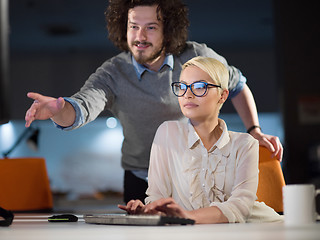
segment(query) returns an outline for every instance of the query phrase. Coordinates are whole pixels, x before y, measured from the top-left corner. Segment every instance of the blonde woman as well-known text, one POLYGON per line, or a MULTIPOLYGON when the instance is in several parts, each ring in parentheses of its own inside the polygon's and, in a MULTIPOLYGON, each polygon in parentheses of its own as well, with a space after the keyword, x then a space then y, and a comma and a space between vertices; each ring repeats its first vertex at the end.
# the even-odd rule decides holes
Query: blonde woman
POLYGON ((162 214, 193 219, 198 223, 219 223, 277 221, 282 219, 275 211, 264 204, 255 201, 258 182, 258 141, 248 134, 229 131, 224 121, 218 118, 220 109, 228 96, 228 71, 222 63, 213 58, 195 57, 183 65, 179 82, 172 83, 173 93, 178 97, 180 108, 186 119, 178 121, 165 121, 158 129, 154 139, 151 151, 146 205, 138 200, 132 200, 125 206, 118 205, 120 208, 132 214, 162 214))

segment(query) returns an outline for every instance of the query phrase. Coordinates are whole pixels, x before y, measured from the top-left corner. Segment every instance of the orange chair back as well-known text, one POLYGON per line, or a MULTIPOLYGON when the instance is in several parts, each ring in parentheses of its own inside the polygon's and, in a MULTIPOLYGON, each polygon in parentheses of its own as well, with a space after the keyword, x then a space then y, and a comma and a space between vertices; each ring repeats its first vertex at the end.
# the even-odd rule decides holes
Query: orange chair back
POLYGON ((49 211, 53 208, 52 194, 51 192, 46 168, 45 159, 41 158, 13 158, 9 159, 0 159, 0 207, 13 211, 20 211, 24 212, 33 211, 49 211))
POLYGON ((257 192, 258 201, 263 202, 267 205, 271 207, 277 212, 283 212, 282 188, 285 184, 285 182, 281 166, 279 161, 275 157, 271 159, 271 152, 266 148, 260 145, 259 150, 259 180, 257 192))

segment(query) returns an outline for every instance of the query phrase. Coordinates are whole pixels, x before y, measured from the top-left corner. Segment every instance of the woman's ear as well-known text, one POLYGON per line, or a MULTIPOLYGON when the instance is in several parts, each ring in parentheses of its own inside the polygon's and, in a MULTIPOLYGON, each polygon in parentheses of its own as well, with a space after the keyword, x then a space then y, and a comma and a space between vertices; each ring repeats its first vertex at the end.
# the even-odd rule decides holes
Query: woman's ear
POLYGON ((227 99, 229 94, 229 91, 226 89, 225 88, 221 94, 220 100, 219 101, 220 103, 224 103, 227 99))

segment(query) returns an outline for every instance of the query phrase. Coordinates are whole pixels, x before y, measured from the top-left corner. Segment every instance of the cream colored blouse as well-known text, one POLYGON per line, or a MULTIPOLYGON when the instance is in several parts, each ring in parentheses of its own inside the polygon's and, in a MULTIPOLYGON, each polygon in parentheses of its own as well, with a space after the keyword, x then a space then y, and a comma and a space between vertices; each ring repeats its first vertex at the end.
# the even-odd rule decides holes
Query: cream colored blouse
POLYGON ((191 123, 187 120, 165 122, 159 127, 155 136, 151 151, 148 179, 149 186, 147 190, 148 197, 144 200, 147 204, 161 198, 173 197, 180 206, 187 210, 192 210, 206 207, 215 206, 220 209, 230 222, 237 222, 276 221, 281 220, 280 216, 270 208, 263 203, 256 202, 256 194, 258 182, 258 154, 259 148, 258 141, 248 134, 228 131, 225 122, 219 118, 219 124, 223 131, 222 135, 210 151, 205 148, 191 123))

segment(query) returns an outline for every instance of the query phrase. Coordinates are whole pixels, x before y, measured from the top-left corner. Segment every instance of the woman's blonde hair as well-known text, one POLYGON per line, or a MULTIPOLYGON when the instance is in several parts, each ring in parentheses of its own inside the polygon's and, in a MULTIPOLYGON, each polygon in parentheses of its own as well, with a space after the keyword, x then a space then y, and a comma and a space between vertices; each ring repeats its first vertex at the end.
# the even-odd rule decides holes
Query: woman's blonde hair
POLYGON ((225 89, 229 90, 228 89, 229 74, 227 69, 224 64, 223 64, 219 61, 213 58, 207 57, 203 57, 199 56, 193 58, 188 61, 182 66, 182 70, 183 70, 189 66, 195 66, 199 68, 208 74, 211 78, 214 84, 222 86, 221 87, 221 92, 225 89))

